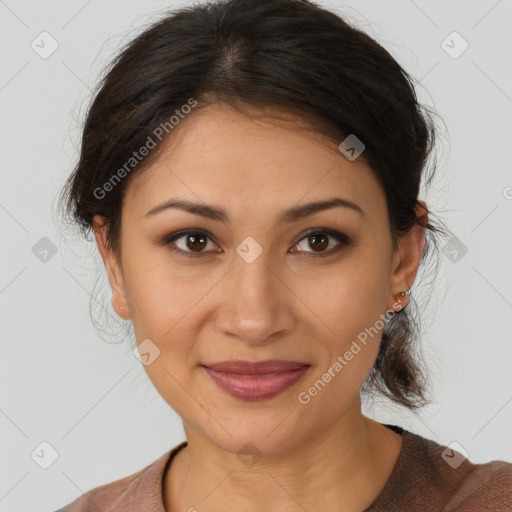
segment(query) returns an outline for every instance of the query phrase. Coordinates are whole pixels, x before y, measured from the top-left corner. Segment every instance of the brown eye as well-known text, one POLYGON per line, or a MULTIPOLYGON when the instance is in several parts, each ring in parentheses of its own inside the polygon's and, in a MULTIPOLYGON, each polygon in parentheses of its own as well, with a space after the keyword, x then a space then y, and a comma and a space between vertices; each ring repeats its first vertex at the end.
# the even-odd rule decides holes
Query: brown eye
POLYGON ((299 247, 299 251, 293 251, 296 252, 302 252, 312 256, 326 256, 331 255, 350 243, 350 241, 348 237, 342 233, 332 230, 323 229, 308 233, 295 247, 299 247), (338 243, 331 244, 331 240, 338 242, 338 243), (308 248, 313 250, 307 250, 308 248))
POLYGON ((310 247, 314 248, 315 252, 317 251, 321 252, 326 249, 329 244, 328 236, 324 234, 313 234, 308 237, 308 242, 310 245, 310 247))
MULTIPOLYGON (((218 249, 213 241, 213 236, 206 232, 199 230, 188 230, 168 235, 162 242, 164 245, 169 246, 169 249, 180 255, 193 257, 206 255, 212 252, 218 253, 223 251, 218 249), (206 250, 210 241, 211 245, 210 250, 206 250)), ((345 246, 350 244, 350 239, 342 233, 328 229, 322 229, 320 230, 312 231, 302 238, 294 247, 299 247, 298 251, 290 251, 295 252, 304 253, 309 256, 328 256, 340 250, 345 246)))
MULTIPOLYGON (((187 256, 201 255, 210 251, 203 250, 208 246, 208 242, 211 241, 211 237, 206 233, 202 231, 190 231, 176 233, 166 237, 163 241, 164 244, 169 246, 172 251, 183 254, 187 256)), ((213 246, 213 250, 215 250, 215 244, 211 243, 213 246)))
POLYGON ((207 244, 207 237, 199 233, 185 235, 185 241, 186 247, 190 249, 195 252, 200 252, 207 244))

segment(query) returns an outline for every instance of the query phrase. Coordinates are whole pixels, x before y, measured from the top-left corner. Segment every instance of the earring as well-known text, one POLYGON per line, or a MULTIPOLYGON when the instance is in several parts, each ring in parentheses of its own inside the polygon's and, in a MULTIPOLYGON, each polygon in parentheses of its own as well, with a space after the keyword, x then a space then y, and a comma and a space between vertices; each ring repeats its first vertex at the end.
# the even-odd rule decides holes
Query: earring
POLYGON ((405 297, 410 295, 411 291, 411 288, 407 288, 409 289, 405 292, 400 292, 400 293, 397 299, 397 302, 401 304, 402 303, 402 299, 399 297, 405 298, 405 297))

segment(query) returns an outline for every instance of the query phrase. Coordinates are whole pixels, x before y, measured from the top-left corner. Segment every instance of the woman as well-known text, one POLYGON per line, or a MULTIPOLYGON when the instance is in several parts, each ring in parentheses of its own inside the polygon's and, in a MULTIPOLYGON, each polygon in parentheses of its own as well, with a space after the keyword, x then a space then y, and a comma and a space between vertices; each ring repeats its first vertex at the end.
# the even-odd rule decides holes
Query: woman
POLYGON ((187 440, 138 473, 89 491, 61 511, 110 510, 178 511, 263 510, 391 511, 512 510, 512 465, 501 461, 475 465, 458 452, 396 426, 381 424, 361 414, 361 396, 375 391, 412 410, 426 403, 425 373, 412 348, 417 335, 412 314, 411 286, 437 235, 446 233, 418 197, 421 180, 429 181, 426 164, 436 136, 429 112, 418 104, 410 77, 378 43, 334 14, 306 0, 230 0, 198 4, 175 11, 142 33, 117 56, 90 108, 85 125, 79 162, 64 191, 64 207, 86 233, 92 229, 112 287, 112 307, 121 318, 132 321, 141 361, 158 392, 182 418, 187 440))

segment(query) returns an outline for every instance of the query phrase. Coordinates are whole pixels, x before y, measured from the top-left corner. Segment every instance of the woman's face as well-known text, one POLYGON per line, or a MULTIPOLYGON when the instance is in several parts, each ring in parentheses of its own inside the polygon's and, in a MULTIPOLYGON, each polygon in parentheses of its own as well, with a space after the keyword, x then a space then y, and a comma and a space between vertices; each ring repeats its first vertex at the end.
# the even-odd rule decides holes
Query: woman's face
POLYGON ((176 127, 157 160, 146 170, 133 177, 124 196, 121 235, 122 256, 119 262, 106 251, 95 230, 113 289, 113 306, 121 317, 132 319, 147 373, 161 396, 182 417, 187 434, 201 435, 228 451, 237 452, 249 442, 262 454, 281 453, 308 442, 341 422, 359 415, 359 391, 377 356, 386 311, 393 309, 396 295, 413 284, 421 248, 418 237, 393 253, 384 192, 361 157, 350 162, 333 143, 298 128, 299 120, 288 126, 265 118, 252 119, 220 103, 193 112, 176 127), (217 384, 203 366, 230 360, 250 361, 283 360, 310 365, 294 384, 274 396, 250 399, 228 393, 217 384), (304 205, 338 198, 353 205, 304 210, 304 205), (154 209, 172 200, 197 204, 196 214, 176 207, 154 209), (174 233, 185 230, 200 231, 196 235, 188 233, 169 242, 174 233))

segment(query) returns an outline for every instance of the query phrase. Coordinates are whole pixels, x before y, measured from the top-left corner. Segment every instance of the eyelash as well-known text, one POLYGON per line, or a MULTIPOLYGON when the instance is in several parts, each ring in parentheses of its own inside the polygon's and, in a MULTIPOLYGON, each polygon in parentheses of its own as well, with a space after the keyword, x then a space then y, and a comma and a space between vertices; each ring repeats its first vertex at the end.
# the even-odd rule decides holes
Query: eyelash
MULTIPOLYGON (((326 252, 318 253, 311 253, 307 252, 303 253, 306 257, 325 257, 330 256, 342 249, 343 246, 350 245, 351 241, 349 237, 343 233, 327 228, 322 228, 308 231, 294 246, 311 236, 322 234, 327 235, 337 240, 341 244, 326 252)), ((203 235, 207 238, 213 241, 212 235, 206 231, 197 229, 191 229, 182 231, 168 235, 163 239, 162 243, 172 251, 180 255, 194 258, 201 257, 210 251, 195 253, 171 247, 172 242, 191 234, 198 235, 203 235)))

